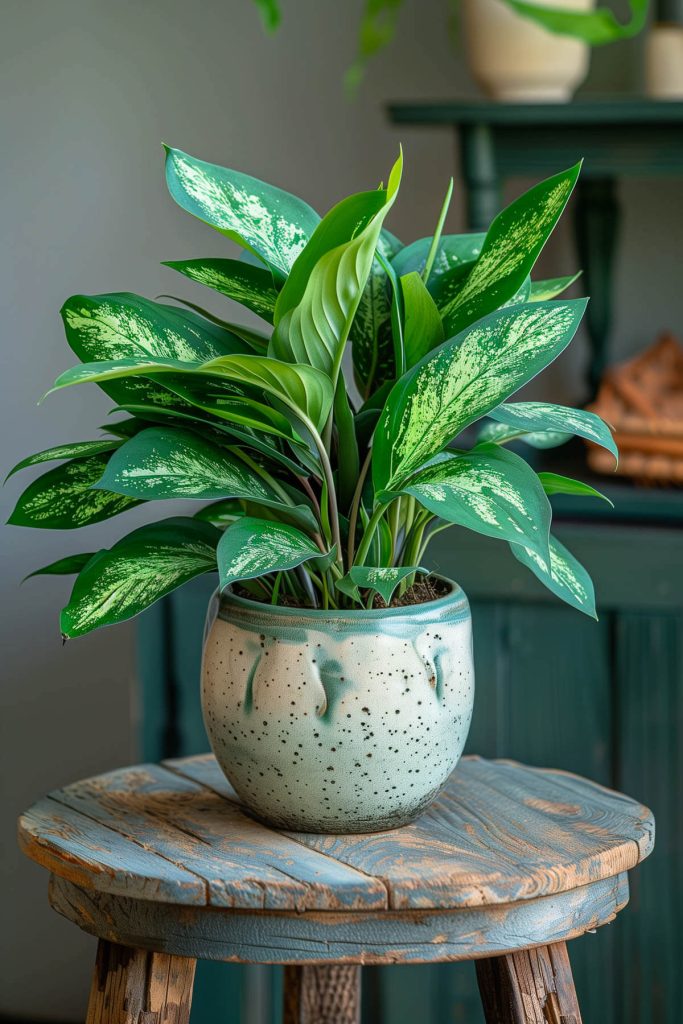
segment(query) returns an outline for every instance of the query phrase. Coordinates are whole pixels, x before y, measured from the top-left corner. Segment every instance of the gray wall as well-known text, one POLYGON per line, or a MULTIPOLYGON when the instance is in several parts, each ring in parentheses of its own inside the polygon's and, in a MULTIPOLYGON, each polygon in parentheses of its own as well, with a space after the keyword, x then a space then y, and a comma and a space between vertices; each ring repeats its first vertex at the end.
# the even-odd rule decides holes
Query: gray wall
MULTIPOLYGON (((158 261, 226 252, 226 241, 173 206, 163 187, 161 139, 205 158, 245 170, 302 194, 322 212, 346 192, 373 186, 386 175, 402 138, 407 159, 403 195, 390 226, 407 239, 430 232, 453 164, 452 140, 446 131, 395 131, 384 122, 383 103, 390 98, 444 97, 473 93, 460 59, 452 53, 444 27, 446 0, 419 0, 404 12, 397 44, 373 66, 357 102, 347 103, 339 82, 353 51, 359 1, 290 0, 283 32, 275 39, 265 38, 247 0, 3 0, 0 70, 2 187, 0 191, 3 388, 0 469, 3 473, 23 455, 58 442, 90 438, 106 415, 107 402, 94 389, 53 396, 37 408, 36 401, 58 372, 74 362, 63 338, 57 310, 66 296, 77 291, 134 290, 152 296, 171 289, 190 297, 191 288, 158 261)), ((69 588, 59 579, 18 583, 27 572, 63 554, 104 545, 143 520, 139 509, 123 524, 116 521, 71 536, 4 528, 0 579, 3 635, 2 744, 3 910, 0 1013, 65 1021, 82 1016, 93 943, 46 909, 46 874, 19 857, 13 838, 15 815, 43 792, 80 776, 104 770, 135 757, 134 632, 128 625, 61 646, 56 616, 69 588)), ((626 190, 629 208, 618 285, 622 305, 617 326, 621 351, 635 350, 662 324, 680 326, 681 304, 675 267, 682 202, 678 188, 666 182, 653 190, 635 183, 626 190)), ((595 87, 632 86, 637 79, 636 49, 599 53, 592 73, 595 87)), ((572 398, 584 356, 581 347, 552 373, 552 392, 572 398)), ((557 272, 574 266, 566 232, 550 249, 545 268, 557 272)), ((2 493, 5 519, 29 474, 12 480, 2 493)), ((456 202, 449 227, 458 229, 461 206, 456 202)))

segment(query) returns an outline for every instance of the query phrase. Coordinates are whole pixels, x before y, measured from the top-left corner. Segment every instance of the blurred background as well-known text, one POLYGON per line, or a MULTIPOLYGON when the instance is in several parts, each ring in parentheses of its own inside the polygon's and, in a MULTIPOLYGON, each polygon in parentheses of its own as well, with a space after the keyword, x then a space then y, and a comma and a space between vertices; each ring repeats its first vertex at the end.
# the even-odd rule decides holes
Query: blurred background
MULTIPOLYGON (((161 141, 267 180, 306 198, 321 213, 351 191, 373 187, 386 176, 401 142, 406 156, 403 191, 387 226, 405 241, 431 234, 449 177, 455 174, 455 197, 445 230, 465 230, 469 218, 457 114, 433 105, 483 99, 465 63, 465 34, 449 35, 445 0, 405 3, 394 42, 371 63, 353 101, 344 93, 343 76, 354 58, 361 0, 291 0, 277 35, 266 35, 249 0, 3 0, 0 75, 3 385, 0 467, 4 473, 29 452, 89 436, 107 416, 108 402, 97 390, 82 389, 76 402, 57 395, 35 406, 56 375, 74 362, 63 336, 58 308, 70 293, 132 290, 151 297, 171 291, 221 310, 159 261, 227 253, 230 243, 174 206, 164 186, 161 141), (388 104, 413 107, 399 125, 388 115, 388 104), (429 124, 417 125, 416 105, 431 112, 429 124)), ((559 508, 577 555, 592 568, 603 613, 598 627, 550 603, 485 543, 462 552, 451 538, 434 553, 478 605, 478 707, 469 749, 570 768, 623 787, 653 807, 663 831, 637 901, 641 911, 576 944, 577 956, 603 965, 593 982, 581 974, 587 1021, 679 1021, 673 1002, 680 959, 673 938, 683 921, 678 794, 682 779, 679 728, 683 726, 681 492, 659 482, 655 488, 623 483, 628 493, 610 524, 559 508), (660 920, 655 936, 639 939, 646 911, 660 920), (621 986, 623 1005, 596 990, 609 988, 608 977, 621 986)), ((88 545, 88 538, 3 526, 2 611, 2 928, 0 1015, 8 1020, 72 1022, 83 1018, 95 943, 48 909, 45 872, 22 858, 14 839, 15 816, 48 789, 131 761, 204 748, 196 704, 197 638, 207 586, 142 619, 62 646, 57 621, 70 581, 46 578, 18 584, 33 568, 88 545)), ((673 100, 659 142, 645 143, 627 119, 614 146, 638 147, 635 174, 612 175, 619 216, 613 250, 608 243, 613 308, 606 359, 614 363, 644 351, 661 331, 683 332, 681 104, 673 100)), ((402 972, 370 975, 366 997, 387 1022, 478 1020, 466 968, 419 968, 419 1008, 402 972)), ((193 1020, 270 1021, 278 983, 274 972, 207 972, 193 1020)), ((643 95, 646 35, 595 50, 576 100, 604 97, 605 132, 616 106, 643 95)), ((533 396, 573 404, 590 398, 591 349, 585 334, 534 386, 533 396)), ((581 200, 576 197, 534 275, 549 278, 579 269, 571 212, 581 200)), ((520 138, 521 155, 500 182, 506 202, 542 176, 521 114, 505 131, 520 138)), ((557 171, 578 143, 560 117, 545 130, 544 152, 558 144, 557 171)), ((13 478, 2 493, 4 523, 27 479, 13 478)), ((600 243, 605 219, 588 217, 584 253, 600 243)), ((110 544, 123 530, 117 520, 97 526, 98 546, 110 544)), ((127 530, 144 521, 144 510, 128 513, 127 530)), ((586 461, 581 447, 567 458, 586 461)), ((590 292, 580 280, 571 294, 590 292)))

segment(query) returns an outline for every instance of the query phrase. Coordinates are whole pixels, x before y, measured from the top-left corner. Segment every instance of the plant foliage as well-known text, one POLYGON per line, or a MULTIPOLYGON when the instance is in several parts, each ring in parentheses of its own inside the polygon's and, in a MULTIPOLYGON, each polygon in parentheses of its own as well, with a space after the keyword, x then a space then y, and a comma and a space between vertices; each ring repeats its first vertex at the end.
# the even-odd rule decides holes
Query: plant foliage
POLYGON ((22 460, 12 472, 52 460, 60 462, 28 485, 9 520, 18 525, 58 529, 85 526, 154 500, 197 502, 195 514, 142 526, 107 550, 68 555, 37 573, 78 575, 60 621, 68 638, 129 618, 199 573, 218 572, 223 589, 237 582, 260 600, 327 609, 371 606, 377 595, 387 602, 413 584, 433 533, 454 524, 500 540, 559 598, 593 616, 593 590, 587 573, 551 534, 550 493, 603 496, 578 480, 535 471, 508 443, 548 447, 578 435, 617 454, 609 428, 594 414, 546 403, 510 401, 517 391, 561 353, 575 335, 586 301, 557 298, 573 278, 532 283, 529 276, 573 189, 580 168, 573 167, 537 185, 497 216, 486 235, 443 235, 450 187, 433 234, 405 246, 384 227, 401 185, 402 155, 380 188, 346 197, 321 219, 305 202, 270 185, 169 148, 166 158, 168 188, 180 206, 239 244, 243 258, 179 260, 166 265, 262 318, 260 329, 242 327, 190 308, 125 293, 71 297, 62 308, 68 343, 82 362, 57 378, 53 391, 90 381, 100 386, 127 416, 103 428, 108 438, 56 446, 22 460))

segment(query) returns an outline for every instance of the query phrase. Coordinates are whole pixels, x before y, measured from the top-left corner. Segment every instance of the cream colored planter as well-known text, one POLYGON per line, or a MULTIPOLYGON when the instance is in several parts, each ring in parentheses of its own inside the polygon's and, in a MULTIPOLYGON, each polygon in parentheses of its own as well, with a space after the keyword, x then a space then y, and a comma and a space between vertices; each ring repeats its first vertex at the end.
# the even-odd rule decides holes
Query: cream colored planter
MULTIPOLYGON (((567 102, 586 76, 589 64, 589 47, 581 41, 551 33, 533 22, 514 13, 500 0, 462 0, 466 48, 471 72, 478 85, 490 98, 511 102, 567 102)), ((544 0, 545 5, 578 11, 590 11, 595 5, 595 0, 544 0)))

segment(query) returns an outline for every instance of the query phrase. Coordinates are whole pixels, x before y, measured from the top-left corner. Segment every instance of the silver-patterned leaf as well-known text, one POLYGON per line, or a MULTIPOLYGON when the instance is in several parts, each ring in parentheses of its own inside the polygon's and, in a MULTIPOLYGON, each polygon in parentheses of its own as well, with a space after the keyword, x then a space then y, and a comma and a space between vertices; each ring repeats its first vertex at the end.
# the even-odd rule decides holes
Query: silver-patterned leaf
POLYGON ((536 402, 525 402, 521 403, 506 403, 488 413, 491 419, 524 432, 543 432, 552 431, 572 434, 586 439, 608 450, 618 459, 618 450, 609 428, 603 420, 596 414, 585 410, 548 403, 536 402))
MULTIPOLYGON (((443 274, 456 269, 464 270, 470 268, 479 256, 486 236, 484 232, 455 235, 442 235, 433 264, 428 283, 430 289, 443 274)), ((429 236, 418 240, 401 249, 392 259, 393 268, 399 277, 415 271, 422 275, 433 239, 429 236)))
POLYGON ((45 462, 73 458, 79 458, 115 450, 122 444, 122 440, 99 440, 97 441, 90 441, 67 443, 50 448, 34 454, 23 459, 12 468, 7 475, 6 480, 22 469, 45 462))
POLYGON ((518 544, 510 545, 513 554, 522 564, 526 565, 549 590, 565 602, 597 620, 593 583, 586 570, 578 561, 552 534, 550 540, 550 556, 548 560, 537 553, 518 544))
POLYGON ((162 264, 179 272, 191 280, 210 288, 243 305, 272 324, 276 300, 278 293, 273 284, 272 275, 266 270, 238 260, 210 258, 181 261, 169 261, 162 264))
POLYGON ((30 484, 20 497, 8 521, 11 525, 16 525, 54 529, 73 529, 107 519, 139 504, 136 500, 110 491, 94 489, 105 469, 108 461, 108 453, 103 453, 68 461, 44 474, 30 484))
POLYGON ((307 561, 323 559, 329 565, 330 555, 324 555, 312 540, 295 527, 252 517, 245 517, 238 520, 226 529, 218 545, 217 553, 221 590, 238 580, 251 579, 270 573, 291 569, 307 561))
POLYGON ((568 302, 536 303, 497 311, 436 349, 399 380, 390 393, 375 432, 373 446, 373 478, 376 490, 398 491, 410 475, 443 449, 462 429, 490 411, 531 379, 568 345, 578 326, 585 307, 583 300, 568 302))
MULTIPOLYGON (((528 191, 499 214, 489 228, 480 256, 464 278, 456 269, 457 288, 451 298, 444 302, 435 299, 440 310, 447 335, 461 330, 510 300, 523 285, 570 197, 581 166, 577 165, 540 183, 528 191)), ((449 278, 447 273, 440 280, 440 287, 449 278)))
POLYGON ((495 445, 484 445, 471 452, 446 456, 417 474, 404 489, 428 510, 446 521, 458 524, 481 534, 510 542, 522 543, 547 559, 549 534, 552 511, 546 494, 536 473, 518 456, 495 445))
POLYGON ((194 519, 176 518, 139 528, 125 537, 109 550, 100 551, 90 559, 77 578, 69 602, 61 614, 61 629, 64 637, 77 637, 99 627, 120 622, 132 617, 195 576, 216 570, 216 548, 221 532, 211 525, 194 519))
MULTIPOLYGON (((395 377, 395 362, 391 321, 392 305, 390 280, 379 259, 375 258, 352 325, 350 335, 355 379, 362 396, 367 397, 385 382, 395 377)), ((386 231, 381 231, 376 251, 389 261, 399 248, 386 231)))
POLYGON ((296 259, 315 229, 320 219, 318 215, 307 203, 283 190, 243 173, 197 159, 179 150, 166 148, 166 179, 170 194, 181 207, 255 254, 281 279, 287 276, 296 259))
POLYGON ((395 591, 402 581, 415 574, 419 573, 425 575, 430 571, 418 566, 383 567, 369 566, 354 566, 344 578, 336 583, 337 588, 353 597, 357 596, 358 589, 367 590, 378 593, 388 607, 395 591))

